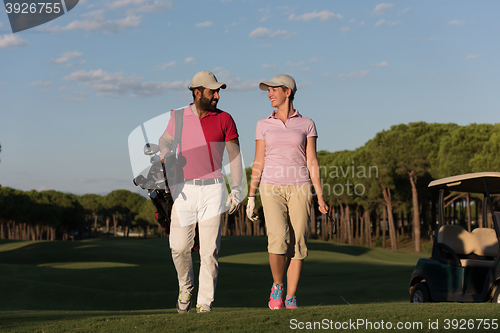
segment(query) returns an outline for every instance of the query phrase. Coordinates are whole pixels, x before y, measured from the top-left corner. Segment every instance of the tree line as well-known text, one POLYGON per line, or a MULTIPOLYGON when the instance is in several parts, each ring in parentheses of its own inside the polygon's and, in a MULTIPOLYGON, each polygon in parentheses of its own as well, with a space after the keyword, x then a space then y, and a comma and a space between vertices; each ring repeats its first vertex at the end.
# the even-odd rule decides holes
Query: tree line
MULTIPOLYGON (((323 189, 328 191, 324 194, 335 213, 339 224, 339 233, 334 236, 328 233, 327 224, 320 229, 320 233, 311 225, 311 234, 324 239, 333 239, 351 244, 360 244, 371 245, 372 238, 385 242, 386 233, 392 249, 397 249, 399 236, 411 237, 415 251, 420 252, 422 236, 427 236, 427 231, 432 230, 437 220, 438 192, 427 187, 431 180, 473 172, 500 171, 500 124, 472 124, 465 126, 446 124, 417 122, 392 126, 389 130, 381 131, 363 146, 352 151, 329 152, 319 151, 318 157, 322 173, 323 189)), ((478 196, 469 197, 469 205, 466 204, 466 197, 448 193, 447 220, 470 228, 471 219, 475 218, 478 224, 483 225, 480 215, 478 211, 482 199, 478 196), (466 214, 467 207, 472 207, 472 213, 466 214)), ((484 222, 485 226, 491 226, 491 218, 484 222)))
POLYGON ((115 190, 104 196, 94 194, 76 195, 52 190, 44 191, 23 191, 5 187, 0 187, 0 239, 33 240, 60 240, 78 239, 103 234, 116 237, 119 230, 123 236, 128 237, 133 229, 146 237, 151 234, 158 234, 158 228, 154 214, 156 209, 149 199, 127 190, 115 190))
MULTIPOLYGON (((500 124, 471 124, 463 127, 452 123, 446 124, 418 122, 406 124, 395 125, 376 134, 373 138, 357 149, 334 152, 318 151, 324 198, 331 207, 332 215, 336 221, 336 234, 333 223, 312 206, 308 237, 360 245, 389 247, 396 250, 401 239, 411 239, 415 251, 421 251, 422 238, 427 238, 427 231, 432 230, 437 220, 437 207, 438 193, 428 189, 427 185, 431 180, 465 173, 487 171, 500 171, 500 124)), ((122 235, 127 237, 132 230, 146 238, 150 235, 165 237, 154 216, 155 208, 149 199, 126 190, 116 190, 104 196, 87 194, 81 196, 53 191, 21 191, 0 186, 0 238, 29 240, 48 239, 68 239, 101 233, 112 236, 122 235)), ((491 217, 486 221, 481 220, 482 197, 474 196, 468 198, 448 193, 447 199, 450 203, 446 209, 448 221, 470 227, 473 219, 478 225, 491 226, 491 217)), ((257 195, 258 222, 249 221, 245 213, 246 200, 234 215, 224 214, 222 222, 222 235, 265 235, 265 222, 260 201, 257 195)), ((246 173, 249 180, 251 168, 246 168, 246 173)))

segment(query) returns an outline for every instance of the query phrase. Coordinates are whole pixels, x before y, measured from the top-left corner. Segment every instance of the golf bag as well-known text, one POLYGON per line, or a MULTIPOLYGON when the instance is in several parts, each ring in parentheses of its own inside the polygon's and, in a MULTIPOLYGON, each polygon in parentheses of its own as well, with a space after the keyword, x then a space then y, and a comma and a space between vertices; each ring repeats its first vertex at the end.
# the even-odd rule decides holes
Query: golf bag
MULTIPOLYGON (((172 152, 165 155, 163 161, 157 154, 160 150, 158 145, 146 143, 144 150, 144 155, 153 155, 150 161, 152 165, 148 172, 146 177, 140 175, 133 179, 134 184, 144 189, 148 189, 148 195, 156 208, 155 217, 158 222, 161 226, 166 234, 170 235, 170 229, 173 200, 171 192, 176 186, 184 181, 183 174, 183 167, 185 164, 185 159, 182 155, 181 146, 181 137, 183 122, 183 109, 174 110, 174 126, 175 130, 173 144, 174 148, 172 152), (170 187, 168 180, 172 183, 170 187)), ((194 244, 192 251, 197 251, 199 248, 199 234, 198 225, 196 225, 194 244)))
POLYGON ((162 227, 166 234, 170 234, 171 214, 172 213, 173 201, 171 193, 167 192, 164 190, 159 190, 156 196, 152 197, 150 196, 151 200, 155 206, 157 210, 155 212, 155 217, 158 222, 162 227))
POLYGON ((158 155, 155 154, 159 152, 159 147, 156 145, 147 143, 143 150, 146 155, 153 155, 150 160, 152 164, 145 177, 141 174, 132 180, 135 185, 148 190, 148 195, 156 208, 155 217, 158 222, 162 227, 166 234, 170 234, 171 213, 172 211, 173 201, 164 172, 164 165, 158 155))

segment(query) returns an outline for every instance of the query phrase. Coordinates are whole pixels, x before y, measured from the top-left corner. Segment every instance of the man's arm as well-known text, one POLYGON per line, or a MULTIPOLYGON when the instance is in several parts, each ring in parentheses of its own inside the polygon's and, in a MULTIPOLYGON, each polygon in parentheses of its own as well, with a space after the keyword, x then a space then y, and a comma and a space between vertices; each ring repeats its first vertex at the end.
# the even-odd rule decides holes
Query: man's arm
POLYGON ((237 138, 226 142, 226 148, 228 152, 230 163, 230 168, 232 179, 232 185, 233 187, 237 186, 241 186, 242 180, 242 162, 240 152, 239 140, 237 138))

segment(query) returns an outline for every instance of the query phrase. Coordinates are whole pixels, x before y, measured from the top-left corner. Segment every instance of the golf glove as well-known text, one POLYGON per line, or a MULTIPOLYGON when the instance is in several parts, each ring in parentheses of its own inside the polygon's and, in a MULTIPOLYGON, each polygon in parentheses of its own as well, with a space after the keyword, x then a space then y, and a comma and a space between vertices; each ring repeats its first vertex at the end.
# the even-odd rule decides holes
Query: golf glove
POLYGON ((229 209, 229 214, 232 214, 238 210, 238 209, 241 205, 241 191, 240 187, 234 187, 229 195, 226 203, 226 207, 230 205, 231 205, 229 209))
POLYGON ((255 206, 255 197, 248 197, 248 200, 246 210, 247 218, 248 216, 249 220, 253 222, 257 220, 258 219, 258 215, 254 212, 255 206))

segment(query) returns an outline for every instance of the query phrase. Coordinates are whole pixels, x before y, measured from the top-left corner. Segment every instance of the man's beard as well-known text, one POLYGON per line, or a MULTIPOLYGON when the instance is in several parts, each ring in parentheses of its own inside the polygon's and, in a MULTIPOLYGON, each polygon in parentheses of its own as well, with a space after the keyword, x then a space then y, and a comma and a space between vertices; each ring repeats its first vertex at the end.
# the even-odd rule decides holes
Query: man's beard
POLYGON ((209 100, 210 99, 203 97, 205 96, 201 96, 199 103, 200 104, 200 108, 201 110, 210 111, 215 111, 216 109, 217 104, 218 100, 217 99, 213 99, 209 100), (215 105, 212 104, 212 101, 216 100, 214 101, 216 101, 215 105))

